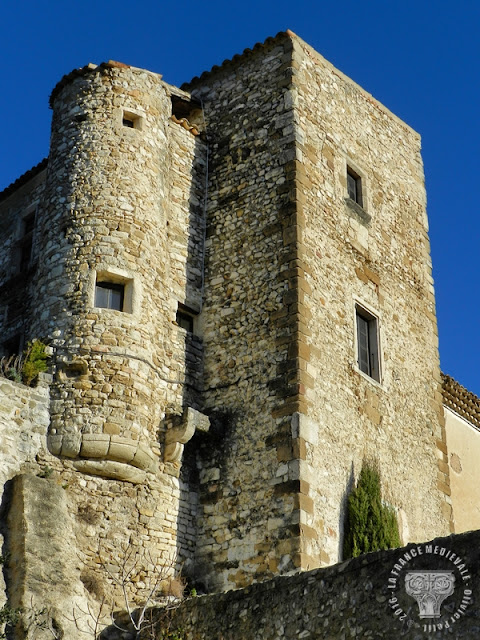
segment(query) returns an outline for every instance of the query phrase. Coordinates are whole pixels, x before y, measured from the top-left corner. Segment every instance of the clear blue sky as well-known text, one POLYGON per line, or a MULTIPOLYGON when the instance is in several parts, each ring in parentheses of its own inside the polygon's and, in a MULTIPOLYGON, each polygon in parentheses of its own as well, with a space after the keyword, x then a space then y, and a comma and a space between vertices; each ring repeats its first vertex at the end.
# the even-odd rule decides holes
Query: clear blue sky
POLYGON ((0 107, 0 190, 48 154, 50 115, 47 96, 62 76, 76 67, 112 59, 161 73, 166 81, 177 86, 226 59, 289 27, 422 135, 439 328, 441 367, 465 386, 480 396, 479 267, 480 115, 480 0, 362 0, 235 1, 169 2, 165 0, 101 1, 18 0, 3 3, 0 24, 0 51, 3 62, 0 107))

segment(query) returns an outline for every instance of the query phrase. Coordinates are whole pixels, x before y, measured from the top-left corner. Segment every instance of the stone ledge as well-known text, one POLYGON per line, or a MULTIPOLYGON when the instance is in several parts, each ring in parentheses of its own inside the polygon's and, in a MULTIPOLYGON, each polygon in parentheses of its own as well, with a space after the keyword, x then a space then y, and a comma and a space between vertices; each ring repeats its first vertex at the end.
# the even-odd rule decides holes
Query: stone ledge
POLYGON ((367 227, 370 225, 371 220, 371 216, 357 203, 353 200, 349 198, 344 198, 346 207, 348 213, 355 218, 362 224, 367 227))

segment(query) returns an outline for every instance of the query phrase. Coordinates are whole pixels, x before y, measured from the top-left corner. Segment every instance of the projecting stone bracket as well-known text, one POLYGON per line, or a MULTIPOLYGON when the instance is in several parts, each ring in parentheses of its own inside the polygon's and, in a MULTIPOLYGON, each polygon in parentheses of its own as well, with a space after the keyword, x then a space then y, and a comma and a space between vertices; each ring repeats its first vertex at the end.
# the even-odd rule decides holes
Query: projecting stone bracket
POLYGON ((165 436, 164 459, 165 462, 180 462, 183 452, 184 444, 188 442, 193 436, 196 431, 208 432, 210 425, 210 421, 207 416, 192 408, 188 407, 184 412, 182 416, 182 421, 180 425, 169 428, 166 432, 165 436))

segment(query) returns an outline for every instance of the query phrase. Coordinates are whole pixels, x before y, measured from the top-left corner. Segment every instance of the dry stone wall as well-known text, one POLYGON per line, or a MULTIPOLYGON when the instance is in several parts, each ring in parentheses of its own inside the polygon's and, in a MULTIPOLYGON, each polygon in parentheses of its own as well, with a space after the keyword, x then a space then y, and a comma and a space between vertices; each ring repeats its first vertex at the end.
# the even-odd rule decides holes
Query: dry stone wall
POLYGON ((170 628, 179 631, 184 640, 331 640, 407 638, 411 640, 437 640, 449 638, 473 640, 480 636, 480 610, 478 605, 479 565, 479 535, 477 531, 466 534, 437 539, 427 543, 367 555, 342 564, 290 576, 284 576, 229 593, 190 599, 179 608, 170 628), (439 598, 439 617, 420 617, 419 600, 422 594, 407 595, 405 579, 409 571, 424 573, 427 566, 454 578, 448 599, 439 598))

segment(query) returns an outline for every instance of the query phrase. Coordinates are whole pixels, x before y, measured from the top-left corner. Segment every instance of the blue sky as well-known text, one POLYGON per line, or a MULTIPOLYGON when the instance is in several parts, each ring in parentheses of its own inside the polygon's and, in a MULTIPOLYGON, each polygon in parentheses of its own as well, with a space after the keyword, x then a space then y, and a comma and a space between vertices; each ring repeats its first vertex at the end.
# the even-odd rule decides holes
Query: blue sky
POLYGON ((422 135, 439 328, 441 367, 465 386, 480 396, 480 333, 478 329, 480 268, 478 259, 480 234, 478 221, 480 174, 478 155, 480 147, 480 2, 476 0, 415 0, 275 1, 232 1, 176 2, 138 0, 136 4, 119 0, 115 2, 18 0, 3 5, 0 26, 0 52, 3 62, 0 107, 0 190, 48 154, 50 115, 47 96, 62 76, 76 67, 112 59, 161 73, 166 81, 177 85, 289 27, 422 135))

